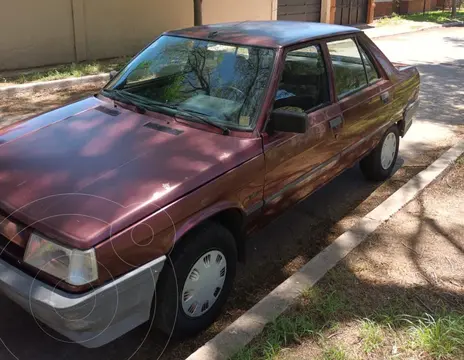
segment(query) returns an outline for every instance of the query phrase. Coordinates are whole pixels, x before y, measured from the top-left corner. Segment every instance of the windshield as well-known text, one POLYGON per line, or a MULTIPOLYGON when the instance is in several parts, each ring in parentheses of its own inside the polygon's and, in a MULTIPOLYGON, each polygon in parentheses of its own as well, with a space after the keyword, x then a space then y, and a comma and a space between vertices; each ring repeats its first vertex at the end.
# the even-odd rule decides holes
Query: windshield
POLYGON ((179 117, 187 113, 197 114, 196 117, 185 117, 189 120, 196 121, 199 114, 218 125, 223 127, 248 130, 253 128, 259 114, 260 107, 271 73, 275 55, 274 50, 264 48, 221 44, 216 42, 169 36, 162 36, 129 63, 124 70, 109 83, 105 90, 122 90, 127 95, 136 95, 132 101, 142 100, 143 104, 165 105, 172 109, 179 109, 179 117))

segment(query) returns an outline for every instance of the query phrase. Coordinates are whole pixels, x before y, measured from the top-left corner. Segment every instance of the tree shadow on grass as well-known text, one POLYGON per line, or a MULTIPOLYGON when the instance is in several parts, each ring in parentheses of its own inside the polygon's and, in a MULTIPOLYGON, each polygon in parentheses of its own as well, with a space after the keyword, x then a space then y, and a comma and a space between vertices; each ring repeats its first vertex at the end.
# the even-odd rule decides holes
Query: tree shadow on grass
POLYGON ((412 14, 401 15, 401 17, 407 20, 421 22, 431 22, 435 23, 444 24, 458 20, 462 21, 464 18, 464 11, 458 11, 456 18, 453 19, 451 16, 451 10, 446 11, 438 10, 436 11, 428 11, 424 13, 420 12, 412 14))
MULTIPOLYGON (((448 198, 461 195, 463 164, 456 164, 451 181, 447 177, 450 173, 443 175, 440 191, 443 197, 439 204, 436 194, 437 189, 431 189, 427 195, 421 194, 416 201, 402 211, 402 215, 393 219, 377 231, 356 249, 355 253, 332 270, 314 287, 303 294, 300 302, 266 327, 263 333, 249 346, 238 354, 234 359, 267 359, 266 354, 280 352, 283 347, 293 348, 297 355, 303 353, 310 358, 318 357, 328 344, 347 343, 346 335, 356 329, 358 340, 347 344, 349 350, 357 355, 364 353, 367 358, 381 358, 390 357, 392 348, 399 348, 400 356, 410 357, 420 353, 428 358, 462 358, 464 354, 464 281, 462 277, 463 243, 459 238, 464 228, 455 222, 459 218, 459 213, 443 213, 444 207, 451 206, 448 198), (366 329, 376 334, 376 344, 369 344, 371 334, 364 334, 366 329), (303 337, 313 341, 309 344, 301 341, 303 337), (404 229, 395 230, 403 224, 404 229)), ((452 210, 460 204, 454 203, 452 210)))
MULTIPOLYGON (((284 347, 295 354, 289 358, 301 358, 302 353, 308 358, 319 358, 325 349, 335 346, 342 349, 349 347, 348 352, 362 358, 381 358, 390 357, 393 346, 398 347, 401 355, 414 350, 417 345, 421 354, 428 353, 432 358, 439 357, 439 353, 448 351, 462 355, 464 349, 459 349, 458 341, 455 349, 442 349, 440 342, 447 342, 451 340, 441 338, 448 333, 450 337, 464 329, 464 293, 444 291, 430 285, 405 287, 397 284, 376 284, 359 278, 343 265, 339 266, 327 274, 325 278, 309 291, 304 293, 300 301, 283 315, 267 325, 263 332, 253 342, 234 356, 233 360, 270 359, 269 354, 279 354, 284 347), (420 343, 415 344, 421 331, 425 331, 429 338, 420 343), (407 338, 403 343, 396 334, 401 334, 407 338), (372 332, 377 335, 373 340, 372 332)), ((288 358, 283 354, 282 359, 288 358)), ((460 340, 464 340, 461 333, 460 340)))

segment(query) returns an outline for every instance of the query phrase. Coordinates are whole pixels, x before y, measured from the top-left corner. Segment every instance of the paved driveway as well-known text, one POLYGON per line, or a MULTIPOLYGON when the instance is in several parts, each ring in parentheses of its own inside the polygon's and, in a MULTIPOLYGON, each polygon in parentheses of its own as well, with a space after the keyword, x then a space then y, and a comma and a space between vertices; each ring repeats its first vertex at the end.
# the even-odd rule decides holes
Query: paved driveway
MULTIPOLYGON (((380 47, 394 61, 418 64, 422 77, 421 104, 417 120, 406 137, 401 143, 401 154, 397 164, 397 170, 392 179, 382 185, 365 182, 356 167, 351 169, 255 235, 248 244, 249 262, 239 268, 236 288, 227 306, 226 312, 211 329, 191 340, 182 342, 172 342, 161 359, 181 359, 210 338, 222 328, 243 313, 270 290, 299 268, 306 261, 379 203, 416 173, 421 170, 447 148, 456 142, 458 134, 463 135, 464 107, 464 28, 449 28, 387 38, 376 41, 380 47)), ((131 357, 135 359, 156 359, 161 353, 167 340, 152 331, 144 342, 149 326, 138 329, 109 345, 95 350, 88 350, 76 345, 58 341, 43 332, 28 314, 4 297, 0 297, 0 340, 0 359, 19 359, 23 360, 46 359, 94 360, 99 359, 125 360, 131 357)))

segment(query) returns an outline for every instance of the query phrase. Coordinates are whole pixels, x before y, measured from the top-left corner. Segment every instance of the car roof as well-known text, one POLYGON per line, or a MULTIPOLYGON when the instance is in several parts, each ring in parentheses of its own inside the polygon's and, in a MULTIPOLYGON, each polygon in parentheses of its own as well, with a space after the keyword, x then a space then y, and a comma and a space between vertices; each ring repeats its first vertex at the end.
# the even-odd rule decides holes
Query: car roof
POLYGON ((321 23, 290 21, 246 21, 242 22, 235 22, 206 25, 170 31, 164 34, 200 39, 229 43, 245 45, 252 45, 276 48, 290 45, 308 40, 349 33, 358 32, 361 30, 352 27, 321 23))

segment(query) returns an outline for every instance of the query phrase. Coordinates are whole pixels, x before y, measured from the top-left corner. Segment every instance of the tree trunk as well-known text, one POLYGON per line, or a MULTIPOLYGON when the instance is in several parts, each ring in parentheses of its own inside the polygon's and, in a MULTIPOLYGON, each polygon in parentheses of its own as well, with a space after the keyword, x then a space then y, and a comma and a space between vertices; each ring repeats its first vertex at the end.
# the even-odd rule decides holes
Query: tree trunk
POLYGON ((454 18, 456 17, 456 6, 457 0, 452 0, 451 13, 451 17, 454 18))
MULTIPOLYGON (((194 26, 197 26, 202 25, 202 0, 193 0, 194 4, 194 26)), ((456 0, 452 0, 454 1, 456 0)))

